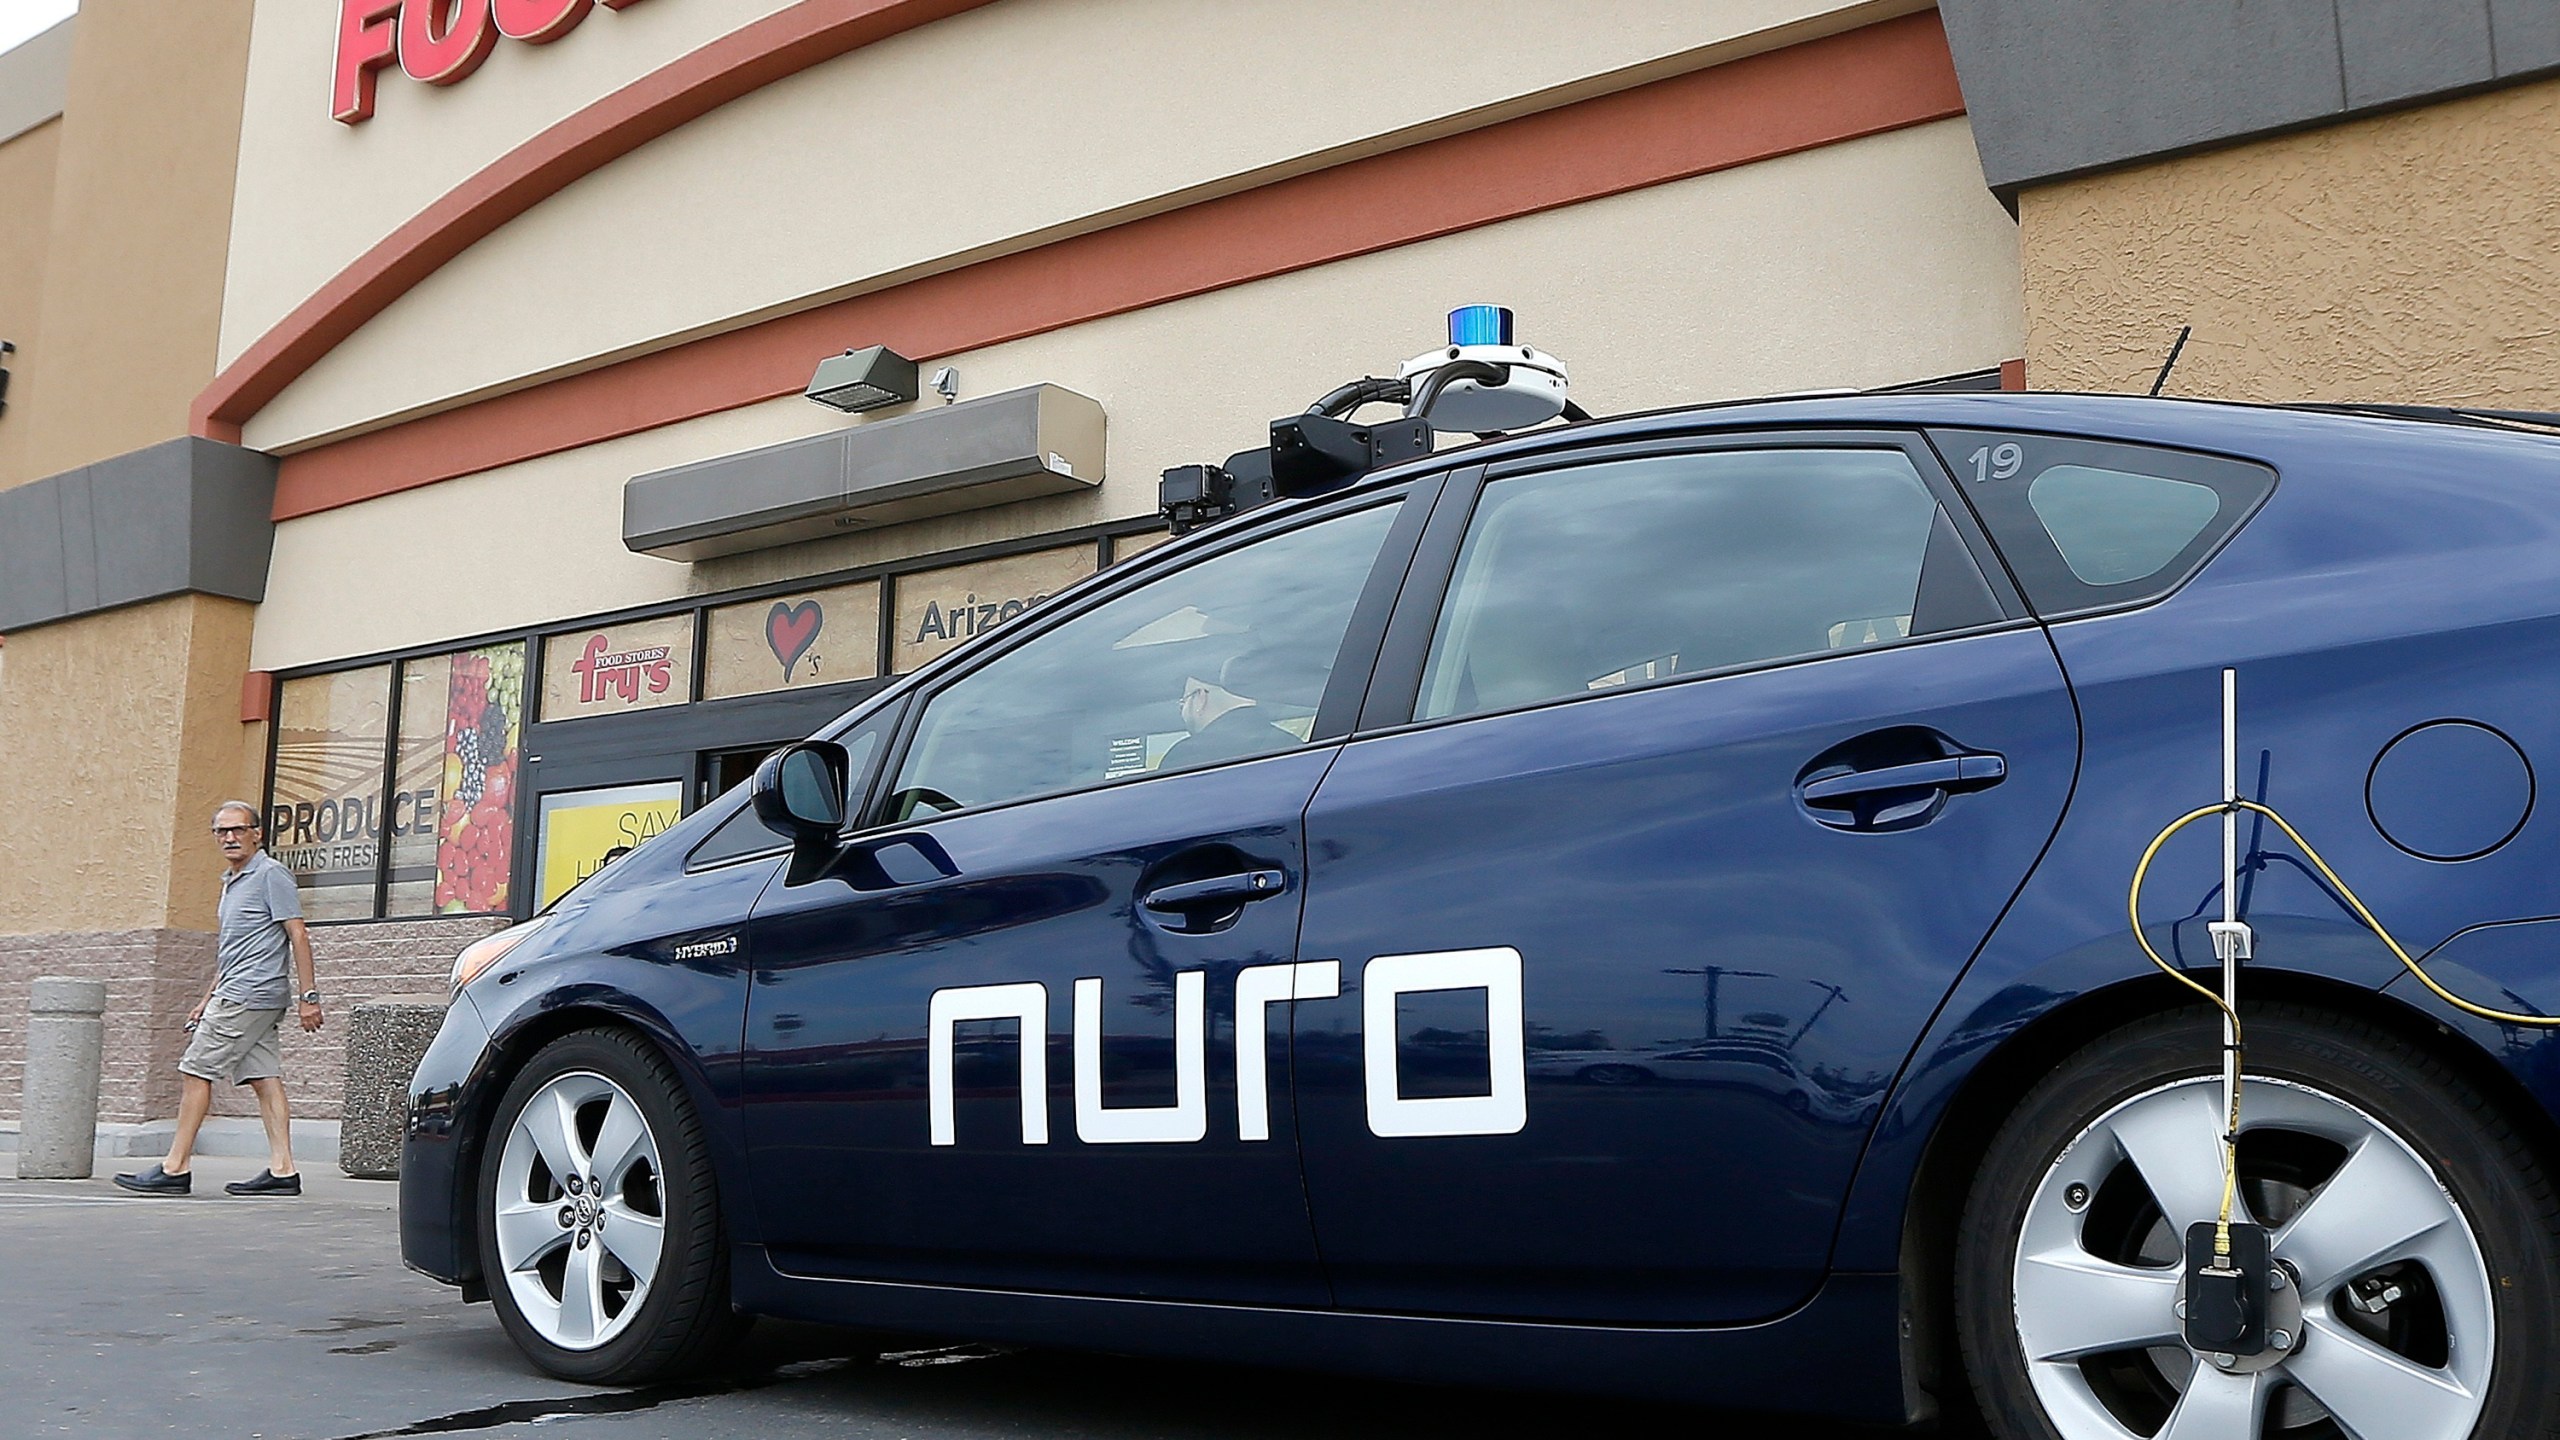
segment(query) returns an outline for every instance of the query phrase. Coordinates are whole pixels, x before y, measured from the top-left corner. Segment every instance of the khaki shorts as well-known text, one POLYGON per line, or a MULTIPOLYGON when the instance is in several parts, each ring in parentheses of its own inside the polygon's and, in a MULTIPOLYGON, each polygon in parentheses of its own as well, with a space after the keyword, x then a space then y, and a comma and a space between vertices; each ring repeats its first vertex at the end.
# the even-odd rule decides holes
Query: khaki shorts
POLYGON ((278 1035, 283 1008, 247 1008, 217 997, 210 1002, 180 1062, 180 1072, 216 1083, 246 1084, 255 1080, 280 1077, 281 1069, 278 1035))

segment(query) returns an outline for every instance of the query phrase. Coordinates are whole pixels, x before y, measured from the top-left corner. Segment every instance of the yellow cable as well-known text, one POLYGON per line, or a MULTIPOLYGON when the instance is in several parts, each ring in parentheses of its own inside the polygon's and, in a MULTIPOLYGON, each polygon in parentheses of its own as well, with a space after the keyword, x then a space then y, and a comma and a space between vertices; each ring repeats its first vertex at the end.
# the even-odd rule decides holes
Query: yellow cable
MULTIPOLYGON (((2261 815, 2275 823, 2346 902, 2356 916, 2431 993, 2461 1011, 2490 1021, 2548 1028, 2560 1027, 2560 1016, 2535 1016, 2497 1010, 2466 1000, 2435 981, 2383 925, 2347 883, 2282 815, 2266 805, 2244 799, 2199 808, 2179 817, 2157 835, 2144 852, 2134 871, 2127 904, 2134 937, 2147 957, 2173 979, 2204 996, 2229 1019, 2235 1050, 2241 1041, 2241 1022, 2235 1009, 2221 995, 2174 967, 2153 948, 2144 932, 2138 903, 2148 868, 2166 842, 2190 823, 2236 809, 2261 815)), ((2239 1127, 2239 1094, 2235 1087, 2223 1137, 2224 1187, 2216 1235, 2216 1255, 2229 1254, 2229 1227, 2236 1194, 2236 1137, 2239 1127)))
MULTIPOLYGON (((2241 1045, 2242 1029, 2237 1011, 2223 996, 2174 967, 2152 947, 2143 929, 2139 906, 2144 878, 2157 853, 2176 833, 2197 820, 2225 813, 2227 805, 2214 805, 2193 810, 2165 827, 2145 850, 2134 870, 2127 904, 2134 938, 2153 963, 2171 978, 2204 996, 2228 1018, 2235 1053, 2241 1045)), ((2221 1143, 2224 1185, 2215 1235, 2215 1254, 2226 1258, 2230 1252, 2229 1230, 2236 1197, 2236 1137, 2239 1126, 2239 1090, 2234 1086, 2221 1143)))

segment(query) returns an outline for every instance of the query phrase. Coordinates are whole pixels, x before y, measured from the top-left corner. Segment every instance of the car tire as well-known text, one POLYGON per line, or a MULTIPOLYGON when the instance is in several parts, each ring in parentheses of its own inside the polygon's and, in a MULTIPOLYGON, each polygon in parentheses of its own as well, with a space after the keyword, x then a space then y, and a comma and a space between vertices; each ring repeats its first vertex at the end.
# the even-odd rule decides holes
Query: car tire
POLYGON ((2560 1205, 2544 1157, 2489 1096, 2439 1056, 2382 1027, 2310 1007, 2244 1004, 2247 1076, 2241 1134, 2242 1219, 2269 1224, 2283 1272, 2269 1329, 2287 1329, 2290 1351, 2249 1357, 2199 1355, 2184 1347, 2175 1313, 2184 1217, 2212 1220, 2221 1192, 2219 1038, 2216 1012, 2192 1009, 2131 1025, 2087 1045, 2044 1078, 2001 1126, 1977 1172, 1957 1235, 1954 1294, 1959 1341, 1983 1418, 2001 1440, 2389 1435, 2392 1440, 2560 1437, 2560 1205))
POLYGON ((474 1209, 483 1276, 504 1329, 533 1364, 559 1378, 590 1384, 633 1385, 690 1373, 716 1360, 747 1326, 730 1308, 728 1244, 706 1137, 678 1076, 652 1046, 627 1032, 591 1029, 553 1040, 529 1061, 501 1098, 482 1155, 474 1209))

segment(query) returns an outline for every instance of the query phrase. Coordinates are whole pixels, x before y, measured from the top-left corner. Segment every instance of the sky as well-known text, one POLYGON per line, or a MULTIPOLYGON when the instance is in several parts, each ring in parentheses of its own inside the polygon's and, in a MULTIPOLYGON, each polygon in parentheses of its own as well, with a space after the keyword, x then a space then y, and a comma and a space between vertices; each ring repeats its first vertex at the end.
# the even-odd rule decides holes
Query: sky
POLYGON ((74 13, 78 0, 0 0, 0 52, 5 52, 74 13))

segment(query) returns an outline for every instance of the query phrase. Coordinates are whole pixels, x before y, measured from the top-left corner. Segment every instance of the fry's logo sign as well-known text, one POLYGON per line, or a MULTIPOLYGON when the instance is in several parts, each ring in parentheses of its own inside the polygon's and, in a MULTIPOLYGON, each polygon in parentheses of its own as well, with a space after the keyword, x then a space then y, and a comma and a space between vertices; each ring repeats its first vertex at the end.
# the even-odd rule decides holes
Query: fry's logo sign
POLYGON ((442 86, 461 82, 485 61, 501 36, 532 44, 547 44, 574 29, 597 4, 619 11, 637 0, 342 0, 336 51, 332 103, 332 118, 351 126, 370 118, 374 111, 376 72, 395 63, 413 80, 442 86))
MULTIPOLYGON (((1374 957, 1361 971, 1365 1109, 1372 1134, 1386 1138, 1514 1134, 1527 1125, 1522 958, 1516 949, 1497 948, 1374 957), (1489 1075, 1486 1095, 1406 1098, 1400 1094, 1396 1037, 1397 999, 1404 994, 1481 989, 1486 994, 1489 1075)), ((1207 1138, 1205 971, 1175 974, 1175 1104, 1161 1107, 1106 1107, 1103 1092, 1103 979, 1085 978, 1074 981, 1072 1011, 1076 1137, 1085 1144, 1195 1143, 1207 1138)), ((1032 1146, 1049 1144, 1047 1061, 1048 993, 1045 984, 1026 982, 938 989, 928 1001, 928 1109, 931 1146, 956 1146, 955 1084, 956 1026, 965 1021, 1011 1020, 1018 1023, 1020 1142, 1032 1146)), ((1267 1007, 1276 1002, 1337 998, 1341 990, 1339 961, 1250 966, 1237 973, 1234 1028, 1238 1135, 1245 1142, 1271 1139, 1265 1042, 1267 1007)))
POLYGON ((591 704, 617 694, 626 704, 638 701, 642 694, 665 695, 672 684, 672 650, 666 646, 649 646, 609 653, 607 636, 601 633, 591 636, 581 657, 571 663, 571 671, 580 677, 580 704, 591 704))

